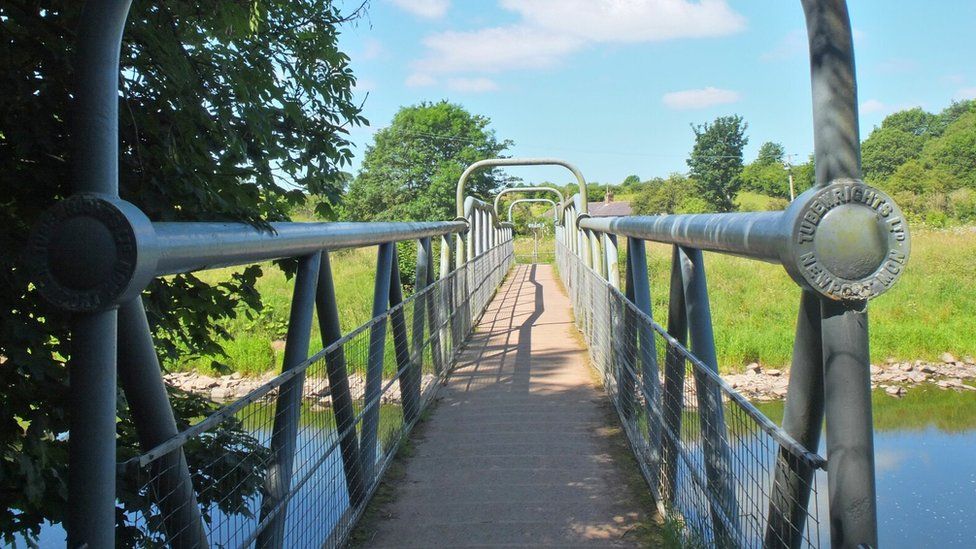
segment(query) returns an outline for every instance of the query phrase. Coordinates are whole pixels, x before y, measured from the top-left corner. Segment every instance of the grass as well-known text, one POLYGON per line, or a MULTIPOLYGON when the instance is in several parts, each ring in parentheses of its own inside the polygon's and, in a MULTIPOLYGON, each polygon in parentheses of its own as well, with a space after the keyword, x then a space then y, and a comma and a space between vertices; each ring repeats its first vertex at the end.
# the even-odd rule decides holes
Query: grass
MULTIPOLYGON (((879 362, 889 358, 904 360, 934 360, 947 351, 957 356, 976 354, 976 284, 971 283, 976 270, 976 232, 969 230, 944 231, 920 230, 913 233, 912 256, 901 280, 889 291, 870 303, 870 337, 872 361, 879 362)), ((716 343, 721 369, 735 372, 751 361, 770 366, 783 366, 790 361, 800 291, 781 266, 706 252, 705 259, 716 343)), ((666 326, 671 248, 667 245, 648 243, 648 259, 655 319, 666 326)))
MULTIPOLYGON (((262 265, 263 274, 256 285, 265 307, 252 320, 241 314, 235 319, 224 321, 223 326, 234 338, 223 344, 228 357, 205 356, 196 358, 175 366, 176 370, 196 370, 205 373, 214 373, 210 363, 216 359, 241 374, 257 375, 280 368, 283 357, 283 341, 286 334, 294 281, 287 278, 279 268, 269 263, 262 265)), ((347 333, 371 319, 373 285, 375 277, 376 247, 335 252, 330 256, 342 331, 347 333)), ((200 279, 213 284, 229 279, 235 269, 226 268, 198 273, 200 279)), ((316 323, 312 331, 310 353, 323 348, 316 323)))

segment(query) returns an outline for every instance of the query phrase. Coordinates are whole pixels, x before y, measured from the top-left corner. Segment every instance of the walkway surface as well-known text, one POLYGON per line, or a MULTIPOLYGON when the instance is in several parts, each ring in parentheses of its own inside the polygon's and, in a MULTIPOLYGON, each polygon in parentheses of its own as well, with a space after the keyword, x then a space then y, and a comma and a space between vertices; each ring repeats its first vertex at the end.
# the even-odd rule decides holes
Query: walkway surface
POLYGON ((456 371, 439 393, 439 402, 415 439, 415 451, 406 461, 405 477, 396 483, 394 500, 381 510, 375 536, 364 545, 371 547, 548 546, 583 546, 624 547, 637 545, 632 533, 642 515, 622 472, 612 460, 612 444, 606 436, 610 420, 603 395, 594 385, 571 319, 569 300, 559 287, 549 265, 518 265, 503 284, 462 355, 456 371))

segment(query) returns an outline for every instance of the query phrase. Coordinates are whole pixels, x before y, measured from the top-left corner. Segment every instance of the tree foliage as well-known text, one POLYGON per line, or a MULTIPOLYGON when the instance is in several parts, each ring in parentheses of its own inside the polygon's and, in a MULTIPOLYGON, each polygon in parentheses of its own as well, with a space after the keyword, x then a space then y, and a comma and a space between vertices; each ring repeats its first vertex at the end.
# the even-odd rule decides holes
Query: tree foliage
POLYGON ((695 183, 682 174, 674 173, 665 178, 656 178, 647 182, 631 202, 633 213, 639 215, 652 215, 682 213, 697 213, 705 208, 704 202, 695 197, 695 183))
POLYGON ((735 196, 741 185, 740 175, 743 167, 742 151, 749 139, 744 135, 748 126, 741 116, 733 115, 716 118, 712 123, 706 123, 692 127, 696 138, 694 147, 687 161, 690 171, 690 175, 695 184, 699 197, 714 210, 724 212, 735 210, 735 196))
MULTIPOLYGON (((389 126, 376 132, 373 144, 366 148, 362 168, 350 185, 344 199, 342 214, 343 219, 362 221, 387 220, 446 220, 455 218, 455 191, 457 182, 464 169, 473 162, 498 156, 512 144, 509 140, 499 141, 489 127, 490 119, 480 115, 473 115, 457 104, 441 101, 400 108, 389 126)), ((486 199, 505 181, 496 169, 476 172, 468 181, 466 194, 486 199)))
POLYGON ((973 197, 976 192, 976 101, 954 102, 938 114, 927 113, 918 107, 889 115, 871 134, 862 145, 862 162, 866 180, 890 192, 910 217, 933 225, 942 225, 952 220, 968 221, 976 217, 971 213, 973 197))
MULTIPOLYGON (((199 220, 236 220, 258 224, 287 218, 290 207, 303 202, 307 191, 323 197, 321 210, 328 210, 340 198, 339 171, 351 158, 345 127, 365 123, 350 91, 355 81, 346 56, 338 47, 338 26, 347 18, 328 0, 237 2, 167 0, 134 3, 124 37, 120 94, 120 189, 123 198, 136 204, 154 221, 199 220)), ((9 543, 13 534, 34 535, 43 521, 60 522, 65 506, 66 358, 71 356, 65 316, 45 303, 29 283, 21 253, 29 228, 43 211, 70 193, 67 148, 72 97, 72 42, 83 2, 65 0, 45 1, 11 0, 0 3, 0 174, 5 195, 0 203, 4 222, 0 232, 0 353, 5 361, 0 368, 0 444, 0 492, 6 504, 0 514, 0 531, 9 543)), ((163 360, 171 360, 180 355, 220 352, 214 320, 238 314, 239 305, 260 306, 254 283, 261 270, 252 266, 219 285, 208 285, 190 274, 155 281, 146 295, 148 313, 163 360)), ((133 451, 135 438, 121 430, 120 452, 133 451)), ((176 409, 199 414, 207 411, 197 406, 176 409)), ((122 398, 120 417, 128 417, 122 398)))

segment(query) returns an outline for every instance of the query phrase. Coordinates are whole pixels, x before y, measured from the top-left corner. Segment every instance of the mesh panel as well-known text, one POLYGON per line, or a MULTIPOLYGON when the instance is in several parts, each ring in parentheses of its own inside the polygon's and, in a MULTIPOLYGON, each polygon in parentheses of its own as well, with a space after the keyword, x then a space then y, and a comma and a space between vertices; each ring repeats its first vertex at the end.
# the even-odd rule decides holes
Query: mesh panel
POLYGON ((825 467, 825 459, 804 449, 652 320, 563 245, 557 242, 557 268, 570 293, 578 326, 588 346, 591 362, 601 376, 607 392, 615 406, 647 482, 666 517, 676 523, 692 546, 749 547, 801 546, 819 548, 821 528, 815 471, 825 467), (788 483, 808 488, 809 501, 798 501, 795 495, 806 490, 787 490, 788 483))
POLYGON ((344 541, 402 440, 449 371, 455 357, 495 293, 513 262, 512 244, 504 242, 314 355, 299 367, 278 376, 245 397, 226 405, 163 445, 119 465, 119 492, 129 509, 118 531, 118 545, 190 547, 203 535, 211 547, 245 547, 281 535, 285 547, 337 547, 344 541), (378 393, 366 387, 371 353, 383 361, 378 393), (299 409, 278 405, 278 398, 290 391, 300 391, 299 409), (291 439, 281 427, 289 413, 297 416, 297 436, 291 439), (382 351, 377 337, 371 346, 371 334, 385 325, 386 336, 382 351), (179 481, 184 461, 191 471, 192 487, 179 481), (406 406, 403 393, 420 395, 416 406, 406 406))

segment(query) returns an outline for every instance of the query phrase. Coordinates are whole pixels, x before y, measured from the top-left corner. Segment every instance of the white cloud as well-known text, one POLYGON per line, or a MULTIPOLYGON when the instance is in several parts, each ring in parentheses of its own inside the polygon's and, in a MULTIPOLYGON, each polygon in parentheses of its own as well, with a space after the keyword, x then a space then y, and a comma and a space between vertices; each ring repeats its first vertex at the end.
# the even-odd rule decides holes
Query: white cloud
POLYGON ((570 37, 544 33, 523 25, 489 28, 471 32, 446 32, 428 36, 423 42, 428 51, 426 56, 414 64, 419 71, 448 73, 455 72, 496 72, 504 70, 546 67, 552 65, 568 53, 578 48, 578 42, 570 37))
POLYGON ((954 97, 957 100, 963 100, 976 99, 976 87, 971 87, 967 88, 963 88, 957 91, 954 97))
POLYGON ((488 78, 482 77, 474 78, 452 78, 447 81, 447 87, 453 91, 475 93, 480 93, 497 90, 498 86, 496 82, 488 78))
POLYGON ((528 22, 541 29, 547 29, 553 32, 573 35, 587 41, 600 42, 652 42, 679 38, 723 36, 745 29, 745 19, 729 7, 725 0, 702 0, 698 2, 683 0, 502 0, 502 6, 518 13, 528 22))
POLYGON ((424 87, 436 84, 436 79, 425 73, 413 73, 408 76, 404 84, 409 87, 424 87))
POLYGON ((438 19, 443 17, 447 12, 450 6, 450 0, 391 0, 392 3, 401 9, 419 17, 430 19, 438 19))
POLYGON ((663 103, 668 107, 675 110, 683 110, 700 109, 718 105, 734 103, 741 99, 741 95, 735 91, 711 87, 706 88, 685 90, 666 93, 662 98, 663 103))
POLYGON ((862 114, 872 114, 887 111, 889 107, 881 101, 876 99, 869 99, 860 103, 859 112, 862 114))
POLYGON ((502 7, 519 15, 521 19, 514 24, 460 32, 452 31, 438 33, 425 37, 426 55, 414 64, 418 71, 429 73, 492 73, 506 70, 548 67, 558 63, 570 54, 593 44, 654 42, 683 38, 723 36, 745 29, 745 19, 730 8, 725 0, 527 0, 501 0, 502 7))

